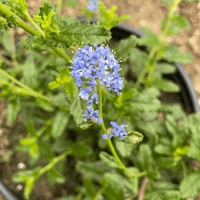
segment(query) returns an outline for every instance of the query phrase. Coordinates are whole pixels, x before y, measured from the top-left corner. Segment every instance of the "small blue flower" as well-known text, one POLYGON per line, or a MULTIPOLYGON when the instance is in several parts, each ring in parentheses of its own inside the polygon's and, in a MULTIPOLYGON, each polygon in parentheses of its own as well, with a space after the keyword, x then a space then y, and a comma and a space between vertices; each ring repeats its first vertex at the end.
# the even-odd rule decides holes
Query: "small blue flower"
POLYGON ((98 3, 100 3, 96 0, 89 0, 88 6, 87 9, 93 12, 97 12, 98 10, 98 3))
POLYGON ((120 136, 121 140, 125 139, 124 138, 124 135, 128 135, 127 131, 126 133, 125 130, 125 125, 123 124, 120 126, 116 124, 116 123, 112 121, 111 123, 110 121, 110 125, 112 126, 111 132, 114 136, 115 137, 120 136))
POLYGON ((106 140, 111 138, 113 136, 111 134, 105 135, 107 134, 103 134, 102 137, 102 139, 106 140))
MULTIPOLYGON (((82 87, 84 83, 88 84, 88 88, 80 88, 79 96, 83 99, 87 101, 87 105, 88 103, 87 109, 84 113, 85 118, 82 120, 86 122, 88 117, 91 120, 95 121, 100 124, 103 122, 102 118, 99 118, 99 111, 93 109, 93 103, 99 104, 97 90, 97 80, 99 80, 100 85, 106 87, 108 91, 113 91, 120 95, 120 91, 123 87, 123 80, 120 76, 119 71, 120 66, 119 64, 119 60, 116 60, 116 56, 110 51, 110 48, 103 45, 98 46, 96 42, 93 48, 87 45, 85 45, 77 51, 76 55, 73 58, 71 68, 72 68, 71 75, 73 77, 76 79, 76 83, 78 87, 82 87)), ((121 136, 122 140, 124 135, 128 134, 124 130, 124 126, 119 126, 113 121, 113 128, 110 135, 105 137, 110 137, 114 134, 114 137, 121 136)), ((98 2, 94 0, 90 0, 88 5, 88 9, 92 9, 97 8, 98 2)))

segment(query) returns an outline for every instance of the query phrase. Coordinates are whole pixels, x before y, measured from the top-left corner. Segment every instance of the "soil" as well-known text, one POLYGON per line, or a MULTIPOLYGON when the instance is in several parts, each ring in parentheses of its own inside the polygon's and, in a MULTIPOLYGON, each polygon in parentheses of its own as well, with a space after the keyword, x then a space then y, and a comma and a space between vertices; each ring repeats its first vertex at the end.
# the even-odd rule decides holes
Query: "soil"
MULTIPOLYGON (((8 123, 6 119, 6 101, 0 101, 0 158, 9 162, 3 162, 0 159, 0 176, 5 185, 16 195, 22 196, 24 184, 16 184, 10 181, 11 179, 12 173, 19 171, 17 166, 19 162, 24 163, 28 163, 28 157, 25 155, 18 155, 15 147, 18 143, 19 139, 27 135, 24 129, 19 115, 17 122, 13 125, 8 123), (12 156, 5 150, 12 150, 12 156)), ((166 39, 168 42, 179 47, 181 51, 189 53, 193 55, 194 59, 193 63, 183 65, 189 75, 193 83, 199 97, 200 97, 200 66, 199 68, 200 59, 200 2, 195 2, 191 3, 187 2, 181 2, 178 10, 182 16, 186 17, 190 23, 190 29, 181 31, 178 35, 166 39)), ((128 20, 122 23, 126 23, 137 28, 144 26, 151 28, 155 33, 160 34, 160 28, 161 19, 167 15, 168 11, 168 7, 161 3, 161 0, 115 0, 111 1, 107 0, 102 0, 104 4, 110 8, 115 4, 118 8, 116 12, 117 16, 128 14, 132 16, 132 20, 128 20)), ((55 200, 57 196, 67 195, 67 188, 69 191, 70 184, 63 186, 50 186, 45 184, 46 179, 43 175, 35 188, 34 188, 31 200, 43 199, 46 200, 55 200), (53 196, 55 192, 56 196, 53 196)), ((78 0, 78 6, 72 8, 70 7, 63 8, 62 13, 63 16, 70 15, 76 17, 81 17, 85 15, 78 12, 80 7, 85 7, 86 0, 78 0)), ((41 0, 28 0, 27 2, 29 6, 29 12, 32 16, 39 7, 41 0)), ((21 35, 28 35, 20 28, 16 28, 16 34, 21 35)), ((38 164, 44 165, 44 161, 40 161, 38 164)), ((56 0, 52 2, 56 5, 56 0)), ((0 200, 4 198, 0 196, 0 200)), ((72 161, 65 161, 69 163, 72 161)))

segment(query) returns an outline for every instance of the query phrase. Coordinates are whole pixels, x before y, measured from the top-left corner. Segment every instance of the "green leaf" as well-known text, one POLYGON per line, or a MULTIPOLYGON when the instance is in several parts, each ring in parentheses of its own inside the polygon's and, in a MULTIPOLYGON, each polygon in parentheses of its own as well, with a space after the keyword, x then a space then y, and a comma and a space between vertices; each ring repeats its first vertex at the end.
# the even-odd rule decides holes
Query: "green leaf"
POLYGON ((162 169, 168 169, 172 168, 175 164, 176 162, 174 158, 172 157, 168 157, 164 156, 166 157, 160 157, 156 158, 156 162, 159 168, 162 169))
POLYGON ((40 50, 40 51, 44 51, 48 49, 47 48, 45 44, 45 41, 42 36, 32 36, 28 38, 27 38, 24 43, 24 47, 26 50, 30 50, 34 48, 40 50))
POLYGON ((74 6, 78 5, 78 2, 75 0, 68 0, 67 2, 63 2, 63 6, 73 7, 74 6))
POLYGON ((179 200, 180 198, 179 191, 175 190, 164 190, 162 191, 163 190, 149 193, 146 195, 145 196, 144 200, 179 200))
POLYGON ((52 150, 52 145, 50 141, 44 141, 40 139, 40 140, 37 141, 39 146, 40 153, 43 157, 49 161, 51 161, 55 156, 54 152, 52 150))
POLYGON ((155 80, 151 83, 151 87, 152 86, 166 92, 179 92, 180 90, 179 86, 175 83, 172 81, 166 79, 163 79, 159 80, 155 80))
MULTIPOLYGON (((194 114, 192 118, 192 116, 189 117, 190 119, 183 121, 185 122, 183 126, 184 129, 187 125, 187 128, 191 129, 192 135, 192 137, 190 143, 190 148, 187 154, 189 156, 197 160, 198 161, 200 161, 200 138, 199 131, 200 133, 200 128, 199 124, 195 126, 195 123, 198 123, 196 120, 196 122, 194 121, 195 119, 194 114), (186 122, 190 122, 188 123, 186 125, 186 122)), ((195 118, 198 119, 198 117, 195 118)))
POLYGON ((0 17, 0 28, 3 29, 8 30, 8 24, 6 19, 2 17, 0 17))
POLYGON ((131 154, 133 147, 133 146, 134 145, 123 142, 120 142, 116 140, 115 139, 116 148, 121 156, 124 157, 129 157, 131 154))
POLYGON ((137 156, 138 163, 140 166, 142 170, 149 170, 151 167, 153 162, 152 158, 152 154, 151 150, 147 144, 143 144, 139 146, 139 154, 137 156))
POLYGON ((180 190, 180 194, 181 198, 185 198, 185 199, 189 198, 193 198, 197 195, 200 190, 200 172, 195 172, 197 173, 191 173, 190 175, 183 179, 181 183, 179 188, 180 190))
POLYGON ((154 147, 154 151, 158 154, 163 155, 171 155, 172 153, 171 148, 167 146, 162 144, 159 144, 154 147))
POLYGON ((126 189, 127 188, 132 189, 130 184, 128 180, 123 176, 115 172, 106 172, 103 177, 105 181, 106 179, 112 186, 116 188, 116 190, 120 190, 121 189, 125 191, 126 189), (119 183, 120 181, 120 185, 119 183))
POLYGON ((191 2, 198 2, 200 0, 184 0, 182 1, 191 2))
POLYGON ((146 67, 146 63, 148 59, 148 55, 143 51, 136 48, 135 47, 132 51, 131 57, 130 58, 131 70, 133 71, 134 75, 138 76, 137 77, 141 74, 142 70, 146 67))
POLYGON ((21 108, 20 102, 18 98, 16 100, 12 101, 7 104, 7 108, 6 112, 8 121, 13 124, 15 121, 17 117, 17 115, 21 108))
POLYGON ((84 122, 80 124, 79 123, 78 127, 84 130, 90 129, 88 128, 94 123, 90 122, 84 122))
POLYGON ((110 170, 110 166, 109 168, 105 163, 101 161, 89 162, 85 163, 81 161, 78 161, 77 165, 76 166, 77 169, 84 177, 85 178, 91 179, 99 182, 102 178, 104 173, 110 170))
POLYGON ((164 48, 164 52, 162 56, 163 59, 169 62, 176 62, 184 64, 189 63, 193 61, 193 56, 191 54, 185 53, 180 52, 178 47, 174 46, 168 46, 164 48))
POLYGON ((145 27, 141 27, 140 30, 144 32, 146 34, 140 38, 139 37, 138 44, 141 45, 148 46, 152 47, 157 46, 160 44, 158 35, 157 35, 149 28, 145 27))
POLYGON ((59 87, 61 84, 60 83, 56 81, 51 81, 53 82, 50 82, 48 86, 50 90, 51 89, 52 90, 59 87))
POLYGON ((91 148, 83 143, 84 142, 71 142, 73 143, 68 142, 67 144, 67 146, 68 144, 67 149, 70 153, 71 154, 77 157, 82 157, 88 155, 90 152, 91 154, 91 148))
POLYGON ((76 196, 69 195, 69 196, 62 197, 58 199, 55 200, 76 200, 76 196))
POLYGON ((6 5, 19 16, 25 18, 25 11, 28 10, 28 5, 27 5, 25 0, 6 0, 6 5))
POLYGON ((158 73, 167 74, 171 74, 176 72, 176 67, 173 65, 172 65, 165 63, 156 63, 154 67, 154 69, 153 74, 158 73))
POLYGON ((169 6, 172 5, 173 1, 174 0, 161 0, 162 2, 163 3, 169 6))
POLYGON ((101 151, 99 154, 100 159, 108 165, 109 167, 114 168, 119 168, 119 164, 118 164, 116 159, 114 158, 116 157, 114 157, 109 154, 105 152, 101 151))
POLYGON ((69 115, 70 114, 66 113, 66 111, 58 111, 55 116, 55 118, 52 124, 52 132, 51 134, 53 138, 57 138, 61 136, 63 133, 69 120, 69 115))
POLYGON ((85 44, 92 45, 97 42, 101 44, 104 43, 106 43, 111 37, 111 35, 109 31, 105 28, 101 26, 94 24, 88 24, 74 23, 76 24, 65 25, 62 27, 61 27, 59 35, 58 35, 55 33, 50 33, 50 38, 47 38, 47 44, 48 44, 55 47, 60 47, 65 48, 71 45, 76 45, 82 44, 83 41, 85 44))
POLYGON ((49 183, 52 185, 56 183, 56 182, 59 183, 64 183, 66 179, 59 171, 53 168, 51 168, 51 169, 47 171, 47 175, 49 183))
POLYGON ((119 142, 124 142, 130 144, 135 144, 141 142, 143 139, 143 135, 140 133, 136 131, 132 131, 127 133, 129 134, 126 136, 125 135, 123 140, 120 139, 120 136, 114 138, 119 142))
POLYGON ((93 183, 91 179, 85 179, 83 180, 84 186, 84 187, 86 190, 86 194, 91 197, 95 197, 96 193, 97 195, 98 189, 94 183, 93 183))
POLYGON ((134 48, 136 45, 137 41, 137 37, 133 35, 132 35, 126 39, 120 40, 120 42, 118 42, 114 48, 115 53, 116 51, 116 56, 117 58, 121 58, 122 61, 125 62, 129 59, 130 55, 135 54, 132 52, 136 49, 134 48))
MULTIPOLYGON (((168 36, 174 35, 180 32, 182 28, 183 29, 187 29, 189 28, 189 24, 188 20, 184 17, 180 16, 178 13, 174 13, 173 17, 172 15, 172 20, 168 30, 167 35, 168 36)), ((167 20, 165 17, 162 22, 161 28, 162 30, 163 31, 166 25, 167 20)))
POLYGON ((185 114, 180 104, 175 104, 171 105, 162 103, 161 108, 158 110, 163 111, 166 113, 170 113, 175 120, 176 118, 176 120, 184 118, 185 114))
POLYGON ((83 116, 82 116, 83 114, 81 110, 82 110, 81 104, 81 100, 76 96, 75 96, 71 104, 70 109, 70 113, 72 114, 77 125, 83 122, 83 116))
POLYGON ((112 5, 111 10, 107 10, 107 7, 101 2, 100 3, 99 1, 98 8, 101 12, 102 13, 102 17, 98 20, 98 23, 102 26, 104 26, 110 30, 111 28, 116 26, 120 21, 129 20, 127 19, 131 20, 132 19, 130 15, 125 15, 121 16, 118 18, 117 19, 117 15, 114 14, 117 9, 117 6, 113 6, 112 5))

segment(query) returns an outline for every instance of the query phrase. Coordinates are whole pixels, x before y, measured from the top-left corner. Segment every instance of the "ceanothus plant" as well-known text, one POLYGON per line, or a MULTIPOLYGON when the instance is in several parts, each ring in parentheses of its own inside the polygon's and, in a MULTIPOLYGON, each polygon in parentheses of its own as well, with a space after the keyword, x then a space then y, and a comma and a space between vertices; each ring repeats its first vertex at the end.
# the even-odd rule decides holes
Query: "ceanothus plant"
MULTIPOLYGON (((47 175, 47 180, 50 184, 61 183, 66 184, 66 177, 63 168, 71 175, 78 174, 79 180, 71 176, 72 185, 78 185, 74 190, 73 194, 59 198, 59 200, 96 200, 100 199, 113 200, 155 200, 184 200, 195 197, 200 189, 199 153, 200 129, 200 114, 192 114, 186 117, 186 113, 179 104, 169 105, 161 101, 161 92, 178 92, 180 88, 173 82, 163 77, 164 74, 170 74, 176 72, 172 62, 188 63, 192 61, 192 56, 179 51, 178 47, 168 44, 165 39, 189 27, 189 21, 175 12, 181 0, 161 0, 170 8, 167 17, 161 22, 161 35, 156 35, 152 30, 144 27, 140 29, 146 34, 141 39, 133 35, 119 41, 113 48, 109 47, 111 39, 111 29, 121 21, 131 19, 128 15, 119 17, 114 13, 118 7, 114 6, 109 10, 101 1, 89 0, 85 8, 79 10, 87 14, 87 23, 80 23, 77 19, 70 16, 64 17, 60 15, 63 6, 74 6, 78 3, 74 0, 64 1, 58 0, 57 8, 47 1, 42 3, 37 13, 31 17, 28 11, 28 6, 25 0, 0 0, 0 22, 1 32, 0 43, 4 53, 0 58, 0 83, 1 91, 0 98, 6 99, 8 103, 6 112, 8 121, 13 124, 20 113, 27 134, 20 139, 15 153, 26 152, 29 157, 28 169, 17 172, 13 175, 12 180, 18 183, 25 183, 24 194, 25 199, 37 198, 44 199, 38 194, 33 194, 32 189, 43 174, 47 175), (14 42, 14 32, 12 28, 20 27, 30 34, 28 38, 19 40, 16 46, 14 42), (72 170, 64 161, 69 155, 74 165, 72 170), (93 16, 98 18, 96 23, 89 23, 93 16), (147 46, 146 51, 142 50, 141 46, 147 46), (23 19, 29 20, 30 26, 23 19), (37 165, 42 159, 42 165, 37 165)), ((192 2, 197 0, 186 0, 192 2)))
MULTIPOLYGON (((114 54, 110 52, 110 48, 103 45, 102 44, 99 48, 97 42, 93 45, 95 48, 95 50, 87 45, 77 51, 76 56, 73 57, 73 65, 71 65, 72 70, 70 75, 75 78, 77 86, 80 87, 85 83, 86 83, 90 86, 86 88, 80 88, 79 96, 84 100, 88 100, 87 103, 88 104, 87 109, 84 113, 84 117, 83 121, 86 122, 88 117, 91 120, 96 120, 99 124, 103 123, 102 114, 103 113, 99 114, 99 110, 94 110, 92 106, 93 103, 99 104, 98 97, 99 97, 98 93, 98 89, 101 90, 100 85, 107 87, 107 90, 116 92, 119 97, 120 93, 119 90, 123 89, 123 81, 118 72, 120 68, 119 62, 114 54), (82 78, 85 78, 85 81, 82 81, 82 78), (92 92, 91 99, 89 97, 92 92)), ((124 129, 124 124, 120 127, 115 122, 111 122, 112 127, 117 129, 116 132, 113 128, 110 135, 106 132, 107 133, 102 135, 102 139, 107 139, 112 137, 112 133, 116 137, 120 135, 123 141, 123 136, 128 134, 124 129)))

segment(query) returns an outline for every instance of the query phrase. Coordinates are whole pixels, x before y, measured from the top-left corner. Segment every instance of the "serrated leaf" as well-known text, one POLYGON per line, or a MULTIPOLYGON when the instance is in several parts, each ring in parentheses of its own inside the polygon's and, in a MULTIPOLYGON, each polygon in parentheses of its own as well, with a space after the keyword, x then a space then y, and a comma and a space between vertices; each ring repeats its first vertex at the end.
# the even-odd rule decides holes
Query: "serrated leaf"
POLYGON ((152 47, 157 46, 160 44, 158 35, 156 35, 150 28, 144 27, 139 28, 146 34, 140 38, 139 37, 138 43, 139 45, 143 45, 152 47))
POLYGON ((15 121, 17 117, 18 112, 20 111, 21 107, 19 99, 17 99, 13 101, 8 103, 7 106, 6 112, 8 121, 13 124, 15 121))
POLYGON ((102 13, 102 17, 98 20, 98 23, 102 26, 104 26, 110 30, 111 28, 116 26, 120 21, 129 20, 127 19, 131 20, 133 18, 129 15, 125 15, 121 16, 118 18, 117 19, 117 15, 114 14, 117 9, 117 6, 113 6, 112 5, 111 10, 108 10, 106 6, 101 2, 99 2, 98 7, 98 8, 101 12, 102 13))
POLYGON ((148 55, 143 51, 139 49, 135 48, 132 51, 132 53, 130 59, 131 69, 135 76, 136 75, 137 77, 141 74, 142 70, 147 66, 145 65, 148 59, 148 55))
POLYGON ((66 179, 59 171, 53 168, 51 168, 51 169, 47 171, 47 176, 49 180, 50 185, 51 184, 55 184, 56 182, 59 183, 64 183, 66 179))
POLYGON ((171 105, 162 103, 161 108, 159 110, 164 112, 166 113, 170 113, 173 117, 173 118, 177 120, 177 119, 181 119, 184 118, 185 114, 180 104, 175 104, 171 105))
POLYGON ((101 151, 99 154, 100 159, 108 165, 109 167, 114 168, 119 168, 119 163, 118 165, 116 158, 111 155, 105 152, 101 151))
POLYGON ((77 157, 82 157, 87 155, 91 152, 91 148, 83 143, 81 142, 77 142, 69 143, 68 141, 68 145, 67 149, 70 153, 71 154, 77 157))
MULTIPOLYGON (((167 36, 171 36, 176 34, 180 32, 183 29, 187 29, 189 28, 189 24, 188 20, 184 17, 180 16, 178 13, 174 13, 173 17, 172 15, 172 20, 167 33, 167 36)), ((161 28, 162 30, 163 31, 166 25, 167 21, 167 20, 165 17, 162 22, 161 28)))
POLYGON ((47 48, 46 44, 45 46, 45 40, 41 37, 43 36, 31 36, 31 37, 26 39, 24 43, 24 47, 26 50, 30 50, 34 48, 37 49, 41 51, 45 51, 47 48))
POLYGON ((125 178, 125 177, 115 172, 114 173, 112 172, 106 172, 103 177, 105 181, 106 179, 112 186, 116 188, 116 190, 121 189, 125 191, 127 187, 128 188, 131 188, 131 186, 128 180, 126 179, 125 178), (119 183, 120 180, 120 185, 119 183))
POLYGON ((168 169, 173 167, 176 162, 174 158, 172 157, 165 157, 167 156, 163 157, 165 156, 156 158, 156 162, 159 168, 162 169, 168 169))
POLYGON ((158 154, 163 155, 171 155, 172 153, 171 148, 168 146, 161 144, 159 144, 154 147, 154 151, 158 154))
POLYGON ((180 190, 180 194, 181 198, 193 198, 197 195, 200 190, 200 172, 195 172, 197 173, 191 173, 190 175, 183 179, 181 183, 179 188, 180 190))
POLYGON ((179 48, 175 46, 168 46, 164 48, 164 52, 162 56, 163 59, 168 61, 171 62, 176 62, 184 64, 189 63, 193 61, 193 56, 191 54, 180 52, 179 48))
POLYGON ((69 115, 70 114, 66 113, 66 111, 60 111, 56 113, 55 118, 52 124, 52 132, 51 134, 53 138, 57 138, 61 136, 62 135, 69 120, 69 115))
POLYGON ((73 99, 75 95, 76 85, 72 82, 66 82, 68 83, 64 83, 64 87, 65 91, 70 97, 72 99, 73 99))
POLYGON ((167 74, 171 74, 176 72, 176 67, 173 65, 171 65, 167 63, 156 63, 154 67, 154 70, 152 74, 157 73, 167 74))
POLYGON ((75 96, 71 104, 70 109, 70 113, 72 114, 77 125, 83 122, 83 116, 82 116, 83 114, 81 110, 82 110, 81 104, 81 100, 76 96, 75 96))
POLYGON ((116 148, 121 156, 124 157, 129 157, 131 154, 133 147, 133 145, 131 144, 126 143, 117 141, 118 140, 115 140, 116 148))
POLYGON ((50 33, 50 38, 47 38, 47 43, 55 47, 61 47, 65 48, 71 45, 76 45, 82 44, 83 41, 85 44, 92 45, 97 42, 101 44, 102 43, 106 43, 111 37, 111 35, 109 31, 105 28, 101 26, 94 24, 88 24, 74 23, 76 24, 65 25, 62 27, 61 27, 59 35, 58 35, 54 33, 50 33))
POLYGON ((169 6, 172 5, 173 1, 174 0, 161 0, 162 2, 163 3, 169 6))
POLYGON ((126 137, 125 135, 123 140, 120 139, 120 136, 114 138, 116 139, 116 140, 120 142, 124 142, 130 144, 135 144, 141 142, 143 139, 143 135, 140 133, 136 131, 131 131, 131 133, 130 131, 126 137))
POLYGON ((56 81, 51 81, 53 82, 50 82, 48 86, 50 90, 51 89, 52 90, 60 86, 61 84, 60 83, 56 81))
POLYGON ((84 130, 86 130, 94 123, 90 122, 86 122, 84 123, 80 123, 82 124, 78 125, 78 127, 84 130))
POLYGON ((139 147, 139 155, 137 152, 137 163, 143 171, 144 170, 149 170, 151 167, 153 162, 152 158, 152 154, 151 150, 147 144, 141 144, 139 147))
POLYGON ((179 86, 175 83, 172 81, 166 79, 163 79, 159 80, 155 80, 151 83, 151 87, 152 86, 166 92, 179 92, 180 90, 179 86))
POLYGON ((179 200, 180 198, 180 196, 179 191, 175 190, 164 190, 162 191, 163 190, 149 193, 146 195, 145 196, 144 200, 179 200))
POLYGON ((101 180, 104 173, 110 170, 110 166, 109 168, 104 162, 100 161, 93 162, 89 162, 85 163, 87 162, 78 161, 77 165, 76 166, 77 170, 85 177, 83 178, 88 178, 96 181, 100 181, 101 180))
POLYGON ((1 17, 0 18, 0 26, 1 30, 3 27, 3 29, 8 30, 8 26, 7 21, 5 18, 1 17))
POLYGON ((116 47, 115 45, 114 50, 116 53, 117 58, 121 58, 123 62, 126 62, 130 56, 130 55, 135 53, 132 51, 136 48, 133 48, 136 46, 137 40, 138 40, 136 36, 132 35, 126 39, 120 40, 120 42, 116 44, 116 47))

